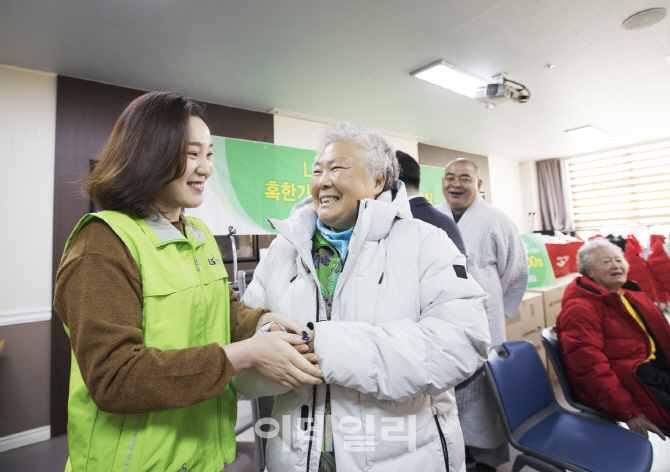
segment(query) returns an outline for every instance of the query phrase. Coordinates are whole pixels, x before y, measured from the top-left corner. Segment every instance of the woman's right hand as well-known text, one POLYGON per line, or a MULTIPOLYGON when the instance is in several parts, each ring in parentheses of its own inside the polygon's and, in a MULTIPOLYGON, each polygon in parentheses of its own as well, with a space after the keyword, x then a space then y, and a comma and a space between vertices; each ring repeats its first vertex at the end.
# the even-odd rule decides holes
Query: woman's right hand
POLYGON ((253 338, 258 344, 254 367, 260 373, 269 379, 288 388, 297 388, 307 384, 316 385, 323 382, 323 375, 319 366, 312 363, 296 350, 296 346, 306 346, 306 341, 302 339, 302 335, 279 332, 272 332, 253 338))
POLYGON ((280 331, 275 331, 222 347, 226 352, 228 359, 233 365, 237 374, 249 368, 255 368, 258 372, 272 381, 288 388, 294 389, 307 385, 316 385, 323 382, 323 375, 319 366, 299 352, 300 347, 306 345, 306 341, 302 339, 302 335, 287 333, 280 331))
POLYGON ((640 415, 625 422, 630 430, 648 438, 648 434, 647 431, 650 431, 658 435, 661 439, 665 440, 667 438, 665 436, 655 424, 648 420, 644 414, 640 414, 640 415))

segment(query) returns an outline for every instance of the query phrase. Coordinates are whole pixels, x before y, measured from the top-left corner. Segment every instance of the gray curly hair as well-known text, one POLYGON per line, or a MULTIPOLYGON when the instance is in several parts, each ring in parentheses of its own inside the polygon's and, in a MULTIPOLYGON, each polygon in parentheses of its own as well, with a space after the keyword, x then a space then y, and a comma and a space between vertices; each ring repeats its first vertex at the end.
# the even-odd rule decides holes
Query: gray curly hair
POLYGON ((613 244, 605 238, 596 238, 585 243, 579 250, 577 254, 577 261, 579 273, 584 276, 588 276, 590 271, 595 267, 595 250, 601 247, 604 247, 612 249, 621 255, 626 270, 628 270, 629 265, 624 256, 624 254, 620 247, 613 244))
POLYGON ((342 122, 338 122, 325 128, 318 140, 316 160, 323 152, 326 146, 333 142, 344 142, 357 149, 362 150, 362 157, 367 161, 367 176, 374 179, 383 175, 387 178, 383 190, 396 189, 399 172, 399 166, 395 154, 395 150, 392 144, 379 132, 364 125, 342 122))

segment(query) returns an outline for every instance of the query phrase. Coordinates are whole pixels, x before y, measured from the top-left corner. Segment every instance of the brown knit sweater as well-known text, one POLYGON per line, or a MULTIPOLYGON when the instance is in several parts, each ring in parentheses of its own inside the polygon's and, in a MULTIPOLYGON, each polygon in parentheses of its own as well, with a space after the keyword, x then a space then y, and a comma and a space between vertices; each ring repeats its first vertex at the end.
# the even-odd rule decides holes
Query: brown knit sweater
MULTIPOLYGON (((71 345, 85 383, 95 404, 103 411, 124 414, 133 414, 185 407, 207 400, 221 394, 234 374, 234 368, 228 360, 224 350, 217 344, 163 351, 152 347, 145 347, 141 329, 143 301, 141 277, 136 262, 122 241, 104 221, 95 219, 85 226, 70 245, 58 269, 53 307, 70 332, 71 345)), ((231 338, 233 342, 244 340, 253 335, 260 317, 270 310, 249 308, 237 300, 235 292, 230 288, 230 320, 231 338)), ((172 223, 183 233, 183 222, 172 223)))

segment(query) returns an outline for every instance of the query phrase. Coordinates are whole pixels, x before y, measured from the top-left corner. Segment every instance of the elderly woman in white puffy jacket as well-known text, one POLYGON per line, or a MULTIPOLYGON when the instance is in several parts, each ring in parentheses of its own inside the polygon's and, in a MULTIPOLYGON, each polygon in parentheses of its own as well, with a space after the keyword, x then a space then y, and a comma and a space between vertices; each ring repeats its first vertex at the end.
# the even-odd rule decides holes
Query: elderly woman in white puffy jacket
POLYGON ((324 377, 324 384, 289 390, 265 379, 251 369, 233 379, 237 391, 249 397, 276 395, 266 451, 269 472, 370 471, 397 472, 465 471, 464 450, 453 387, 471 376, 486 360, 490 341, 484 305, 487 295, 466 271, 466 259, 442 230, 412 218, 404 185, 397 180, 398 166, 393 148, 381 134, 364 126, 341 123, 324 130, 313 167, 310 197, 297 204, 287 220, 267 220, 280 233, 259 265, 244 298, 245 304, 289 315, 315 329, 309 334, 324 377))

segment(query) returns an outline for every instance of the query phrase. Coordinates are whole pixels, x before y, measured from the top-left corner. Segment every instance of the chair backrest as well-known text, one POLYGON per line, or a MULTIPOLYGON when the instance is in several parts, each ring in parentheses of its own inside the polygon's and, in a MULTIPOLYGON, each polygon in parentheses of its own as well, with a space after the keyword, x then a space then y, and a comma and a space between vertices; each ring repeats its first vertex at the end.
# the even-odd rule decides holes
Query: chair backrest
POLYGON ((246 272, 242 270, 241 270, 237 272, 236 277, 236 282, 238 294, 238 299, 240 302, 243 298, 244 294, 246 290, 246 272))
POLYGON ((573 392, 570 386, 561 356, 556 333, 555 326, 543 329, 541 334, 543 344, 556 374, 565 399, 572 407, 577 409, 592 416, 596 416, 616 424, 617 419, 609 414, 583 404, 576 400, 573 396, 573 392))
POLYGON ((506 342, 490 350, 487 370, 493 377, 493 386, 497 389, 511 434, 515 431, 518 426, 531 416, 555 402, 551 386, 539 356, 533 344, 526 340, 506 342))
POLYGON ((555 325, 542 330, 541 334, 544 347, 550 361, 553 367, 564 395, 570 403, 572 400, 572 390, 569 384, 563 363, 561 357, 556 334, 555 325))

